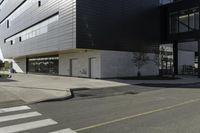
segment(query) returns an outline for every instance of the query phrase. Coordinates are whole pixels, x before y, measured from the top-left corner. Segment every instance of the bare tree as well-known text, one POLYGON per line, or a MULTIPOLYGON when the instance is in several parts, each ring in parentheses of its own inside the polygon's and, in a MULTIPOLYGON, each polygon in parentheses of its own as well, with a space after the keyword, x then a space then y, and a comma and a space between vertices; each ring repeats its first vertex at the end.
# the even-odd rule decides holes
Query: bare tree
POLYGON ((137 75, 139 77, 141 77, 141 72, 140 71, 143 66, 148 63, 149 60, 150 62, 150 59, 147 54, 148 53, 142 52, 136 52, 138 53, 133 53, 133 56, 132 60, 135 65, 136 66, 138 70, 137 75))

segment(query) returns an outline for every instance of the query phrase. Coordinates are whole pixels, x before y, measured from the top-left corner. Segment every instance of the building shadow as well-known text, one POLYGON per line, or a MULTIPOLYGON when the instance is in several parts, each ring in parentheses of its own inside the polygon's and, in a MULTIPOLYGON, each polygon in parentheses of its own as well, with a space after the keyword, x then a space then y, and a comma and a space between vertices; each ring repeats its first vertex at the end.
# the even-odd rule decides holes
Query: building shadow
POLYGON ((181 83, 177 84, 163 83, 147 83, 135 84, 138 86, 148 87, 161 88, 185 88, 196 89, 200 89, 200 82, 195 82, 197 83, 183 83, 179 84, 181 83))
POLYGON ((0 83, 3 82, 16 82, 18 81, 8 78, 0 78, 0 83))

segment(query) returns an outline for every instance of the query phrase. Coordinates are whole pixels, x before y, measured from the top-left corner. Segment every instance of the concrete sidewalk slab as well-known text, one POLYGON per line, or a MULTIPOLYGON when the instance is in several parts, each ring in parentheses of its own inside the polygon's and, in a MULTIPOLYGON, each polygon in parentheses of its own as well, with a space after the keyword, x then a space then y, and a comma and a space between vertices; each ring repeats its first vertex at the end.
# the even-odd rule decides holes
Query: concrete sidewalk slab
POLYGON ((0 106, 2 107, 10 105, 19 105, 24 104, 24 101, 22 100, 17 96, 10 92, 5 89, 4 90, 1 86, 0 89, 0 106))
POLYGON ((120 83, 111 81, 101 80, 90 79, 78 78, 67 77, 57 76, 40 75, 26 74, 14 74, 11 79, 1 79, 0 82, 0 87, 9 92, 15 95, 19 98, 27 103, 34 103, 43 101, 54 100, 66 99, 71 97, 72 95, 70 90, 72 89, 81 88, 92 88, 92 89, 112 87, 125 86, 129 84, 120 83))
POLYGON ((125 86, 130 84, 106 80, 91 79, 85 78, 66 77, 58 76, 41 75, 25 74, 15 74, 14 76, 13 74, 12 80, 18 81, 9 83, 10 86, 19 86, 17 87, 23 86, 21 87, 43 88, 55 90, 64 90, 76 88, 93 88, 93 89, 97 88, 101 88, 119 86, 125 86))
POLYGON ((55 100, 66 99, 71 97, 71 92, 69 91, 65 91, 51 90, 39 89, 41 90, 35 89, 31 89, 25 88, 4 86, 5 87, 2 87, 6 89, 3 89, 10 93, 14 94, 15 96, 21 100, 22 100, 27 104, 35 103, 45 101, 51 100, 55 100))
MULTIPOLYGON (((151 83, 166 84, 164 83, 171 84, 180 84, 199 83, 200 79, 193 77, 188 76, 186 77, 181 77, 181 79, 175 80, 121 80, 119 79, 101 80, 82 78, 67 77, 57 76, 39 75, 27 74, 14 74, 11 79, 0 79, 0 88, 3 90, 2 95, 5 92, 9 93, 14 94, 16 99, 13 100, 15 100, 19 99, 24 101, 27 103, 33 103, 43 101, 58 99, 62 99, 71 97, 71 89, 84 88, 94 89, 105 88, 103 89, 112 87, 115 88, 129 86, 134 86, 139 87, 136 85, 140 84, 151 83)), ((8 94, 5 94, 4 98, 3 99, 5 100, 0 99, 0 102, 5 102, 6 100, 10 101, 8 94)))

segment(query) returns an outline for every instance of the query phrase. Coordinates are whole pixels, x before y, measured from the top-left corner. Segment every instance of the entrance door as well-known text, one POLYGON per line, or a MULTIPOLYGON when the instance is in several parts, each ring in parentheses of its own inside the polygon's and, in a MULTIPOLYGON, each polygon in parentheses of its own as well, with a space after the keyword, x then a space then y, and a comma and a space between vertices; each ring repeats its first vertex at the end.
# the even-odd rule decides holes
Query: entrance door
POLYGON ((98 76, 97 71, 98 73, 97 68, 97 59, 95 58, 90 58, 89 61, 89 66, 90 78, 95 78, 93 79, 97 78, 97 74, 98 76))
POLYGON ((79 75, 79 70, 78 65, 79 65, 78 63, 78 59, 71 59, 70 62, 70 76, 74 77, 78 77, 79 75))

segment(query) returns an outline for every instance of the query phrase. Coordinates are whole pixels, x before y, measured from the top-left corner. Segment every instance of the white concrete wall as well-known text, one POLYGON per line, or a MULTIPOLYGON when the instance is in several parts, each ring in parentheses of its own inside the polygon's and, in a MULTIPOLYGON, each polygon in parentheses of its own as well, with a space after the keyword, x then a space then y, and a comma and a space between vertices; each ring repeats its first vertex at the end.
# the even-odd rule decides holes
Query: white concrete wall
MULTIPOLYGON (((77 77, 89 77, 89 58, 91 58, 95 57, 97 60, 97 69, 96 67, 97 74, 97 78, 107 78, 124 77, 137 76, 137 68, 136 68, 134 63, 132 62, 133 54, 132 52, 128 52, 108 51, 90 51, 84 52, 86 51, 79 51, 81 52, 72 53, 60 54, 59 57, 59 75, 63 75, 70 76, 70 59, 78 59, 79 64, 78 69, 77 71, 79 76, 77 77)), ((158 75, 159 73, 158 66, 155 65, 153 61, 149 61, 141 70, 141 74, 144 76, 151 75, 158 75)), ((153 54, 148 54, 151 59, 153 59, 153 54)))
MULTIPOLYGON (((86 50, 78 50, 74 52, 63 53, 59 54, 59 75, 71 76, 70 75, 70 60, 73 59, 78 59, 78 66, 76 66, 78 77, 89 77, 89 59, 92 58, 96 58, 97 62, 96 67, 97 78, 108 78, 123 77, 136 76, 137 74, 137 68, 136 68, 134 63, 132 62, 133 54, 132 52, 126 52, 110 51, 106 51, 86 50)), ((146 65, 141 69, 141 73, 143 76, 150 75, 158 75, 158 68, 154 63, 153 61, 149 61, 147 65, 146 65)), ((22 73, 26 73, 26 58, 23 58, 19 59, 14 59, 13 63, 13 67, 17 72, 22 73)), ((151 59, 153 59, 153 54, 148 54, 151 59)))
POLYGON ((0 49, 0 60, 4 61, 4 59, 1 48, 0 49))
MULTIPOLYGON (((125 52, 107 51, 101 51, 101 70, 102 78, 106 78, 121 77, 127 77, 136 76, 137 74, 137 69, 134 63, 132 62, 133 54, 132 52, 125 52)), ((153 75, 157 75, 159 74, 159 70, 158 68, 153 61, 149 61, 141 70, 141 74, 144 76, 153 75)), ((153 59, 154 55, 152 54, 148 54, 151 59, 153 59)))
POLYGON ((13 67, 17 73, 26 73, 26 58, 21 58, 19 59, 14 59, 13 62, 13 67))
POLYGON ((101 71, 100 64, 100 53, 97 51, 92 51, 85 50, 81 51, 73 53, 59 54, 59 75, 63 75, 70 76, 70 59, 78 59, 78 69, 77 71, 79 76, 77 77, 89 77, 89 58, 91 58, 95 57, 97 60, 97 69, 96 67, 97 74, 97 78, 101 78, 101 74, 100 69, 101 71))
POLYGON ((182 71, 183 65, 190 65, 194 66, 195 58, 195 52, 187 51, 180 51, 179 49, 178 54, 178 70, 179 74, 182 74, 182 71))

